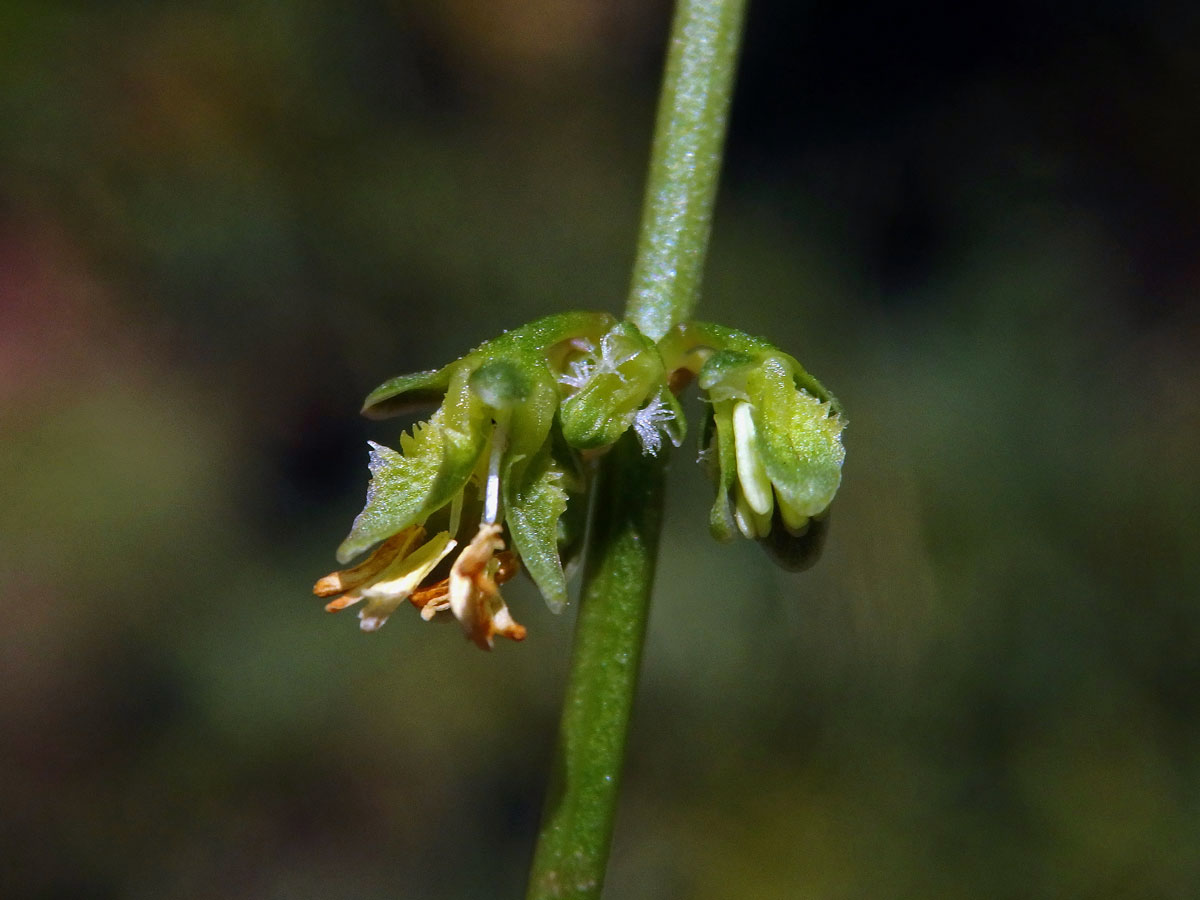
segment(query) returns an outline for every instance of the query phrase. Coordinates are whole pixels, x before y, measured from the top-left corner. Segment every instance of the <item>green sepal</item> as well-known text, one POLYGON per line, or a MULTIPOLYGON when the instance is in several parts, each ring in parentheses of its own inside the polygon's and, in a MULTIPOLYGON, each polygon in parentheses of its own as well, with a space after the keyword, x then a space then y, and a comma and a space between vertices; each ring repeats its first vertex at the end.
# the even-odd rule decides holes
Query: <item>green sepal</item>
POLYGON ((727 400, 712 404, 712 443, 708 444, 709 463, 714 471, 717 484, 717 493, 709 518, 710 534, 719 541, 731 541, 738 533, 732 510, 732 500, 730 493, 736 480, 737 474, 732 415, 734 401, 727 400), (711 458, 714 451, 716 459, 711 458))
POLYGON ((460 361, 450 366, 451 376, 443 404, 435 415, 440 418, 446 432, 447 442, 458 452, 471 455, 472 460, 477 459, 490 435, 488 409, 482 400, 471 388, 471 377, 474 368, 460 361))
POLYGON ((766 472, 780 499, 799 516, 814 516, 825 510, 832 500, 840 484, 845 452, 840 437, 844 422, 833 410, 832 404, 796 387, 791 368, 784 360, 772 357, 766 360, 747 377, 746 388, 751 404, 758 437, 758 446, 766 472))
POLYGON ((528 393, 525 400, 511 410, 507 422, 509 437, 503 460, 503 475, 507 478, 515 476, 519 479, 521 468, 535 456, 546 442, 553 424, 558 400, 558 388, 548 368, 543 364, 529 371, 528 393))
POLYGON ((385 382, 373 390, 366 399, 362 408, 362 414, 371 419, 384 419, 407 412, 437 404, 445 393, 451 379, 452 365, 439 369, 397 376, 385 382))
POLYGON ((700 369, 697 381, 699 387, 714 400, 726 400, 732 398, 745 399, 745 380, 759 362, 759 357, 739 350, 721 350, 713 353, 700 369))
POLYGON ((567 443, 578 449, 596 449, 613 444, 631 425, 637 410, 637 401, 630 402, 625 383, 617 373, 601 373, 593 376, 583 388, 562 402, 560 413, 562 430, 567 443))
POLYGON ((842 421, 843 427, 846 421, 842 404, 821 382, 809 373, 792 357, 784 355, 791 367, 794 382, 796 387, 824 402, 828 403, 831 414, 835 415, 842 421))
POLYGON ((654 399, 669 411, 671 417, 661 424, 666 435, 675 447, 681 446, 687 435, 687 421, 681 402, 665 381, 663 381, 654 399))
POLYGON ((451 366, 445 401, 428 422, 418 424, 400 439, 400 452, 374 444, 370 464, 372 474, 365 507, 356 519, 349 535, 338 549, 338 560, 344 563, 372 545, 425 518, 448 502, 465 487, 487 444, 490 432, 486 407, 469 388, 470 371, 461 366, 451 366))
POLYGON ((551 428, 558 399, 558 388, 545 365, 533 370, 526 401, 512 410, 507 419, 508 442, 501 463, 505 516, 513 541, 526 569, 553 611, 560 612, 567 602, 566 580, 558 546, 560 519, 567 508, 567 487, 574 481, 552 451, 551 428))
POLYGON ((559 522, 567 508, 567 491, 564 485, 565 471, 551 453, 551 444, 548 440, 523 469, 521 480, 509 479, 504 482, 506 514, 505 518, 516 549, 527 571, 539 589, 552 611, 560 612, 567 603, 566 578, 559 553, 559 522))
POLYGON ((842 406, 831 392, 793 357, 783 352, 765 339, 714 323, 692 322, 676 326, 658 344, 667 371, 685 367, 698 375, 701 389, 707 391, 719 384, 726 389, 740 389, 750 368, 742 368, 741 363, 760 364, 771 358, 781 361, 790 369, 796 386, 822 401, 830 403, 833 412, 844 417, 842 406))
POLYGON ((355 519, 350 533, 337 550, 337 559, 344 564, 375 544, 414 524, 422 522, 432 513, 450 501, 466 484, 484 446, 483 440, 475 444, 451 438, 452 433, 442 425, 440 411, 428 422, 420 423, 401 437, 401 452, 373 443, 369 464, 371 476, 364 508, 355 519))
POLYGON ((700 429, 698 437, 698 445, 700 449, 698 460, 706 474, 711 476, 715 482, 718 477, 718 466, 716 441, 717 436, 712 403, 705 403, 700 423, 700 429))
POLYGON ((505 333, 488 341, 472 352, 487 354, 488 352, 505 354, 515 347, 528 352, 545 353, 561 343, 578 339, 583 341, 598 342, 616 321, 611 314, 600 312, 574 311, 547 316, 505 333))
POLYGON ((495 410, 506 410, 525 402, 529 397, 531 389, 530 379, 522 370, 521 362, 502 358, 485 362, 470 373, 469 385, 473 393, 486 405, 495 410))
POLYGON ((567 509, 557 522, 557 540, 558 554, 567 579, 571 578, 573 572, 582 559, 588 527, 589 509, 589 479, 584 469, 579 456, 566 445, 560 434, 554 433, 552 437, 552 453, 557 463, 565 472, 561 483, 568 495, 567 509))
POLYGON ((608 331, 600 342, 599 357, 594 363, 595 369, 583 384, 560 405, 560 419, 563 435, 568 444, 579 449, 595 449, 610 446, 631 426, 637 413, 666 383, 666 374, 656 347, 632 323, 620 322, 608 331))

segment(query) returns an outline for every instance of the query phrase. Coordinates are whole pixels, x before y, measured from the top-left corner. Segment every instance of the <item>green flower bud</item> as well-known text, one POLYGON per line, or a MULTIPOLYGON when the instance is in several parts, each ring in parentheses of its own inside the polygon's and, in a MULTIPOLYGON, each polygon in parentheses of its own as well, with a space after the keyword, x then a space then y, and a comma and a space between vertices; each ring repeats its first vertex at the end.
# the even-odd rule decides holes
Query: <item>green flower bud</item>
POLYGON ((711 407, 702 438, 702 453, 717 484, 717 497, 710 519, 710 528, 717 539, 730 539, 736 532, 764 542, 775 558, 788 568, 804 568, 814 561, 825 535, 827 510, 838 489, 845 452, 840 436, 845 424, 840 406, 830 393, 793 358, 767 342, 721 326, 697 323, 677 328, 659 344, 667 366, 691 370, 711 407))
POLYGON ((469 380, 469 387, 486 405, 494 410, 508 410, 528 400, 531 392, 530 380, 521 370, 519 365, 510 360, 498 359, 484 363, 471 373, 469 380))
POLYGON ((564 438, 571 447, 587 450, 611 446, 623 433, 633 426, 645 453, 656 454, 661 447, 663 434, 677 447, 682 441, 686 428, 682 411, 667 381, 667 374, 657 349, 631 322, 615 324, 601 339, 598 346, 586 344, 569 362, 558 380, 569 391, 560 408, 560 421, 564 438))

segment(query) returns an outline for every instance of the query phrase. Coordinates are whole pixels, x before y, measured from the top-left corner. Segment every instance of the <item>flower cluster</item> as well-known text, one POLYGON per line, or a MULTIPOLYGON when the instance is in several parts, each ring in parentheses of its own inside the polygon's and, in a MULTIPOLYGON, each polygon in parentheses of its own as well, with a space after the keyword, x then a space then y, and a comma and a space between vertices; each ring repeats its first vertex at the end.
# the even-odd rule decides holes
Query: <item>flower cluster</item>
POLYGON ((682 325, 656 345, 630 324, 601 313, 569 313, 542 319, 486 343, 442 369, 396 377, 369 394, 363 412, 377 419, 441 401, 434 414, 401 436, 399 452, 372 442, 367 502, 337 554, 342 564, 371 551, 360 563, 322 578, 313 589, 332 612, 358 603, 361 628, 373 632, 407 599, 427 621, 448 610, 475 644, 490 649, 497 634, 520 641, 526 630, 514 621, 498 589, 523 566, 555 612, 567 603, 567 565, 582 542, 591 459, 632 430, 645 453, 658 454, 667 440, 679 447, 686 423, 675 392, 696 378, 707 403, 702 456, 710 461, 719 491, 711 522, 715 536, 727 539, 737 531, 762 541, 786 564, 796 569, 819 549, 825 511, 840 481, 842 419, 835 400, 791 358, 765 342, 719 326, 682 325))

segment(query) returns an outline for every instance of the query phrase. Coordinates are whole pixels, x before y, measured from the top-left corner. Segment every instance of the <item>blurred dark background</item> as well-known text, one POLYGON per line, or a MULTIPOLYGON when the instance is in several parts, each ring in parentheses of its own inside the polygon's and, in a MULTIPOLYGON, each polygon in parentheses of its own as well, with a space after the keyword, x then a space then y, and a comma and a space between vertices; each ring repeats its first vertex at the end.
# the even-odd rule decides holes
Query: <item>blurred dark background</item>
MULTIPOLYGON (((443 363, 503 329, 565 308, 622 308, 670 6, 633 0, 274 0, 179 3, 8 0, 0 5, 0 584, 7 612, 0 649, 0 891, 12 898, 497 898, 522 896, 556 722, 574 615, 552 616, 525 582, 505 590, 530 639, 486 654, 402 609, 380 635, 361 635, 351 612, 329 618, 309 592, 363 500, 367 439, 394 442, 400 426, 360 421, 357 403, 385 377, 443 363)), ((825 559, 803 576, 777 573, 754 545, 716 546, 704 527, 710 495, 688 445, 676 456, 666 538, 609 884, 612 898, 1189 898, 1200 895, 1200 365, 1196 295, 1200 280, 1200 24, 1184 3, 1146 2, 959 4, 754 0, 700 316, 774 337, 833 388, 850 411, 846 474, 825 559)))

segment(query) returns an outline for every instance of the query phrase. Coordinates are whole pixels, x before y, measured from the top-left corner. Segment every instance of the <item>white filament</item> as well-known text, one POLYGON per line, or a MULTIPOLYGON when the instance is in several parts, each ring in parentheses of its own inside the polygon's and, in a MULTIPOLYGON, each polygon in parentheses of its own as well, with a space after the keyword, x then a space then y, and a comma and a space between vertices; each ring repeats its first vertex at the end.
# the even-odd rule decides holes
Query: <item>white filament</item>
POLYGON ((501 458, 506 440, 506 430, 502 424, 497 423, 493 433, 489 460, 484 502, 483 522, 488 525, 495 524, 499 515, 500 493, 500 468, 501 458))

